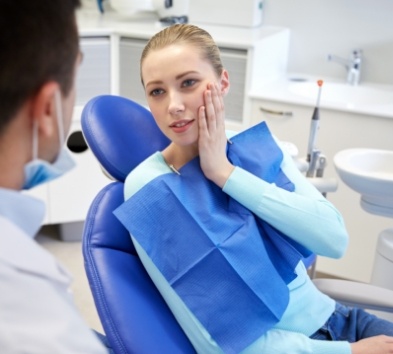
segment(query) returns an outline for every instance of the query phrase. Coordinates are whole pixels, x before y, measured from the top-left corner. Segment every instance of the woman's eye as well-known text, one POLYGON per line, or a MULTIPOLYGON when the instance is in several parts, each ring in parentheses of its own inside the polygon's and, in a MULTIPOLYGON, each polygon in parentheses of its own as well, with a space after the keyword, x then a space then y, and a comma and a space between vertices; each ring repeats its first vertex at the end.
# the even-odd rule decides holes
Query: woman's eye
POLYGON ((163 90, 161 89, 153 89, 155 90, 151 90, 150 93, 151 96, 157 96, 163 93, 163 90))
POLYGON ((185 80, 182 84, 183 87, 187 87, 191 86, 195 84, 196 80, 192 79, 187 79, 189 80, 185 80))

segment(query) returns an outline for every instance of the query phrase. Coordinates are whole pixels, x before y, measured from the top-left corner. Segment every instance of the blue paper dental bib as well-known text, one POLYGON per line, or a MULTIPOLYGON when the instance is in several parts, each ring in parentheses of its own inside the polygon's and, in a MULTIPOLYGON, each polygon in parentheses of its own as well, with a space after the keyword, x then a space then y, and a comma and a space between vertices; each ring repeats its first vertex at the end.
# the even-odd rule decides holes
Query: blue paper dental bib
MULTIPOLYGON (((161 175, 146 185, 117 209, 114 213, 142 247, 176 292, 225 353, 238 353, 251 344, 279 321, 288 304, 289 291, 286 285, 296 277, 294 269, 302 257, 309 255, 308 251, 256 216, 204 177, 198 157, 180 169, 180 175, 173 173, 161 175)), ((292 192, 294 187, 280 168, 283 155, 264 122, 233 137, 228 147, 228 157, 234 165, 243 168, 264 180, 292 192)))

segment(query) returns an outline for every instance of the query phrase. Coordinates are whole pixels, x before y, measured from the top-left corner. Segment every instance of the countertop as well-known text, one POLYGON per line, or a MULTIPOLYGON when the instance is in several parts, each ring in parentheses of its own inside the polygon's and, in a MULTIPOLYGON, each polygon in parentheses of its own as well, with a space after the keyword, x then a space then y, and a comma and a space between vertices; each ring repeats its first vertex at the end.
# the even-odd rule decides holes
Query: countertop
MULTIPOLYGON (((306 106, 315 106, 317 101, 318 91, 317 80, 322 79, 328 84, 330 82, 342 85, 347 85, 344 81, 340 81, 336 78, 320 78, 296 73, 298 74, 289 74, 279 80, 252 87, 249 93, 249 98, 306 106), (315 82, 315 97, 306 97, 295 93, 290 87, 300 82, 315 82)), ((360 88, 374 88, 383 90, 385 96, 389 98, 384 104, 372 104, 367 101, 367 97, 363 100, 356 103, 351 102, 342 97, 342 99, 335 101, 324 100, 323 84, 322 87, 320 103, 320 108, 332 110, 342 111, 350 113, 389 118, 393 118, 393 86, 389 85, 384 85, 366 82, 362 82, 356 87, 347 87, 353 89, 354 95, 360 88)))

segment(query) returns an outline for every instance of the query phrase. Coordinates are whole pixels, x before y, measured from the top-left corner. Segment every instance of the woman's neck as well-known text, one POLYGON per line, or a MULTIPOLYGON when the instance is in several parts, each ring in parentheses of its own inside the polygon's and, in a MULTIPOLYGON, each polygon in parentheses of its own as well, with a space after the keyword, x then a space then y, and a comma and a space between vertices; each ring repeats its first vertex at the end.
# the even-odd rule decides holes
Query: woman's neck
POLYGON ((161 152, 166 162, 169 166, 173 166, 177 170, 178 170, 197 156, 198 156, 198 147, 193 145, 194 146, 180 146, 172 143, 161 152))

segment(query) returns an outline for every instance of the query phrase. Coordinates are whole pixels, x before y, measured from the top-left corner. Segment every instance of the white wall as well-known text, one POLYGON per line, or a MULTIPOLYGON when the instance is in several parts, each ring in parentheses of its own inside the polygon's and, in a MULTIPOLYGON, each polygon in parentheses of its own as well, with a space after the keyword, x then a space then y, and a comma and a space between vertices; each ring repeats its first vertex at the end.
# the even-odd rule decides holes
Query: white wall
POLYGON ((288 68, 289 72, 297 72, 315 75, 323 75, 345 79, 346 73, 344 67, 336 63, 327 61, 327 54, 334 54, 347 58, 353 48, 362 48, 364 56, 362 75, 363 80, 393 85, 393 0, 264 0, 264 24, 287 27, 291 29, 291 39, 288 68))

